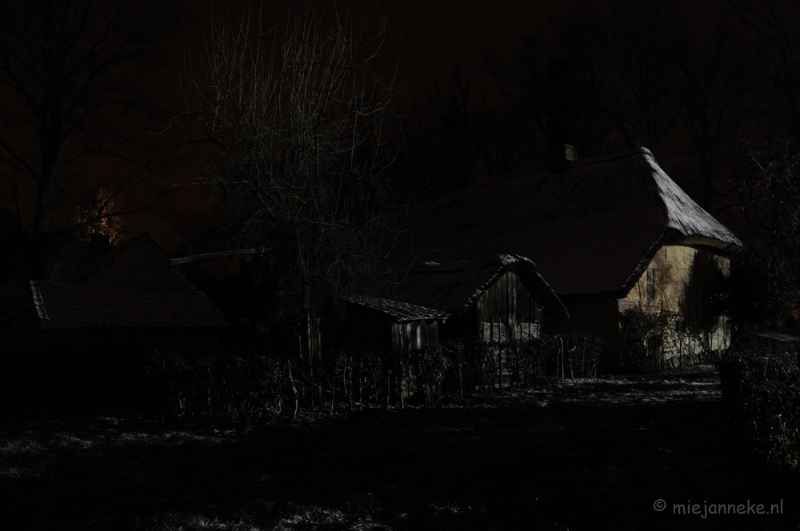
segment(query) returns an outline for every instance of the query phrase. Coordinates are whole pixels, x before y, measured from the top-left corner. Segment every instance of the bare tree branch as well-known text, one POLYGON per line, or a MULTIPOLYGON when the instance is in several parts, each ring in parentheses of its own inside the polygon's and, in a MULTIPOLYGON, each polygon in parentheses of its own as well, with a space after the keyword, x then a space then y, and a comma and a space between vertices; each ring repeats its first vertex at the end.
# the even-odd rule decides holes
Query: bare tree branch
POLYGON ((311 9, 266 32, 257 14, 246 17, 234 25, 216 26, 203 60, 203 73, 189 78, 190 93, 186 95, 187 110, 181 123, 188 129, 185 145, 197 147, 197 155, 204 162, 199 181, 215 189, 238 232, 236 240, 239 247, 271 249, 263 258, 272 278, 277 279, 286 310, 298 316, 312 315, 317 296, 356 289, 363 281, 376 279, 382 255, 374 236, 380 209, 391 193, 385 171, 394 156, 387 148, 382 127, 392 85, 376 78, 372 66, 384 38, 384 20, 371 29, 369 17, 355 21, 347 14, 334 13, 329 23, 311 9))
POLYGON ((0 96, 5 104, 0 108, 0 163, 16 168, 36 182, 37 202, 31 225, 35 243, 31 262, 35 275, 40 275, 49 241, 54 235, 68 233, 74 228, 56 228, 50 218, 58 206, 61 175, 81 159, 95 155, 114 155, 131 163, 134 168, 142 165, 144 157, 132 153, 134 139, 139 136, 152 116, 141 88, 144 73, 158 65, 157 47, 177 25, 178 16, 171 6, 151 0, 57 0, 46 2, 9 0, 0 4, 0 96))

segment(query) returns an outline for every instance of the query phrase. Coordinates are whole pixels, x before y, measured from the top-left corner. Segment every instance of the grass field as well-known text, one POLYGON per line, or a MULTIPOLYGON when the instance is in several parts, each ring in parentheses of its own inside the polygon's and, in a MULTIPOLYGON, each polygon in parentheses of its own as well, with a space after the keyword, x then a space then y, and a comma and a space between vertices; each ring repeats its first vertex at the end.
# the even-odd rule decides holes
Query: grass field
POLYGON ((231 425, 205 420, 156 420, 29 409, 0 423, 0 518, 8 523, 2 529, 264 530, 569 529, 800 529, 800 481, 772 476, 751 458, 720 409, 718 375, 710 366, 682 374, 595 380, 566 380, 541 389, 490 395, 442 408, 368 411, 329 418, 309 413, 299 422, 282 427, 231 425), (766 505, 781 503, 782 515, 714 514, 716 504, 766 505), (678 505, 698 504, 699 514, 681 514, 678 505), (653 509, 657 500, 665 500, 664 511, 653 509))

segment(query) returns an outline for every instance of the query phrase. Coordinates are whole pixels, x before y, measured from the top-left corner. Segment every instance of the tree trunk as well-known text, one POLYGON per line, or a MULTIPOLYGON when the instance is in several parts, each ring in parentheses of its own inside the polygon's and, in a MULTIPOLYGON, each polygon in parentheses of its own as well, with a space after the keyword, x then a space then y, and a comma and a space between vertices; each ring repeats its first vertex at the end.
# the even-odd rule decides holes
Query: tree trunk
POLYGON ((56 164, 54 160, 47 164, 39 182, 39 186, 32 247, 29 266, 29 280, 44 280, 45 270, 51 235, 51 221, 50 212, 55 188, 56 164))
POLYGON ((291 360, 287 361, 287 369, 288 377, 290 384, 293 396, 294 402, 294 407, 292 415, 292 421, 296 419, 299 407, 299 397, 295 381, 292 375, 291 360))

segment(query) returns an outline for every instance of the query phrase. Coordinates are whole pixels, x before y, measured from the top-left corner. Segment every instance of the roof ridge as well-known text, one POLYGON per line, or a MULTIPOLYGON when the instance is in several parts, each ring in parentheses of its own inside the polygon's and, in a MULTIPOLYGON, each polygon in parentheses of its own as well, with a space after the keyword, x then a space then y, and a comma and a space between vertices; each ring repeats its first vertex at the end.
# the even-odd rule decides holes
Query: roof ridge
POLYGON ((644 155, 656 160, 653 154, 647 147, 640 147, 628 149, 605 155, 601 155, 572 161, 565 172, 557 173, 544 169, 536 168, 525 170, 498 178, 485 183, 476 184, 471 186, 445 192, 434 197, 417 202, 394 206, 386 209, 387 212, 401 211, 402 209, 411 210, 437 201, 482 189, 537 175, 562 175, 573 168, 589 166, 595 164, 609 162, 637 155, 644 155))
POLYGON ((655 160, 654 154, 647 147, 639 146, 641 147, 632 148, 619 151, 610 154, 580 159, 571 162, 568 169, 599 163, 609 162, 637 155, 643 155, 651 157, 655 160))
POLYGON ((181 292, 196 291, 204 294, 204 292, 195 286, 191 282, 189 283, 193 289, 164 288, 156 287, 134 286, 113 284, 95 284, 72 281, 56 281, 30 280, 31 285, 41 286, 45 285, 74 286, 90 289, 121 289, 142 290, 164 292, 181 292))

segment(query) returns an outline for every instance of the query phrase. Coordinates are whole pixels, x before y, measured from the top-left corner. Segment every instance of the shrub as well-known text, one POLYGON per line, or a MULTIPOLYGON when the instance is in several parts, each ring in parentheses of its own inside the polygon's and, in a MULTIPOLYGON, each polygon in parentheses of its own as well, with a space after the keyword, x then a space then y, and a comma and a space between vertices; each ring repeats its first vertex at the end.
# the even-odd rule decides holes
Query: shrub
POLYGON ((800 379, 796 353, 779 352, 763 347, 740 353, 728 354, 720 360, 720 372, 724 406, 753 444, 754 449, 772 468, 794 470, 800 469, 800 379))
POLYGON ((637 373, 647 373, 660 372, 662 368, 664 353, 663 349, 664 335, 668 322, 668 316, 662 313, 654 314, 645 313, 639 310, 627 310, 621 315, 619 336, 617 342, 607 347, 604 369, 610 372, 637 373))
POLYGON ((253 420, 258 419, 279 420, 287 395, 287 380, 281 365, 276 361, 264 356, 247 358, 232 356, 221 357, 211 362, 190 364, 177 355, 157 351, 147 360, 145 378, 149 388, 149 406, 165 415, 211 415, 233 420, 253 420))
POLYGON ((332 413, 337 403, 354 410, 368 405, 404 404, 408 402, 428 405, 474 392, 512 387, 531 387, 548 378, 595 377, 602 344, 597 337, 571 336, 555 336, 520 342, 488 343, 477 341, 446 342, 434 347, 401 353, 370 350, 359 351, 343 349, 326 351, 311 375, 294 368, 290 379, 286 364, 269 355, 221 356, 214 361, 190 363, 176 355, 156 350, 146 361, 146 373, 143 384, 151 411, 167 415, 188 416, 209 415, 232 420, 279 420, 285 404, 294 402, 293 386, 300 389, 297 395, 300 405, 313 407, 328 404, 332 413))
POLYGON ((489 343, 477 341, 463 341, 445 342, 439 347, 411 353, 411 365, 415 368, 419 389, 425 390, 427 403, 434 397, 441 399, 443 393, 450 396, 461 396, 466 392, 507 387, 530 387, 547 378, 572 377, 596 377, 599 356, 602 350, 602 340, 593 336, 553 336, 518 342, 503 342, 489 343))
POLYGON ((592 378, 597 376, 599 363, 604 347, 604 342, 598 336, 583 336, 571 335, 563 338, 566 344, 564 350, 565 354, 564 359, 564 366, 562 370, 562 376, 566 376, 568 370, 571 378, 577 377, 592 378))

